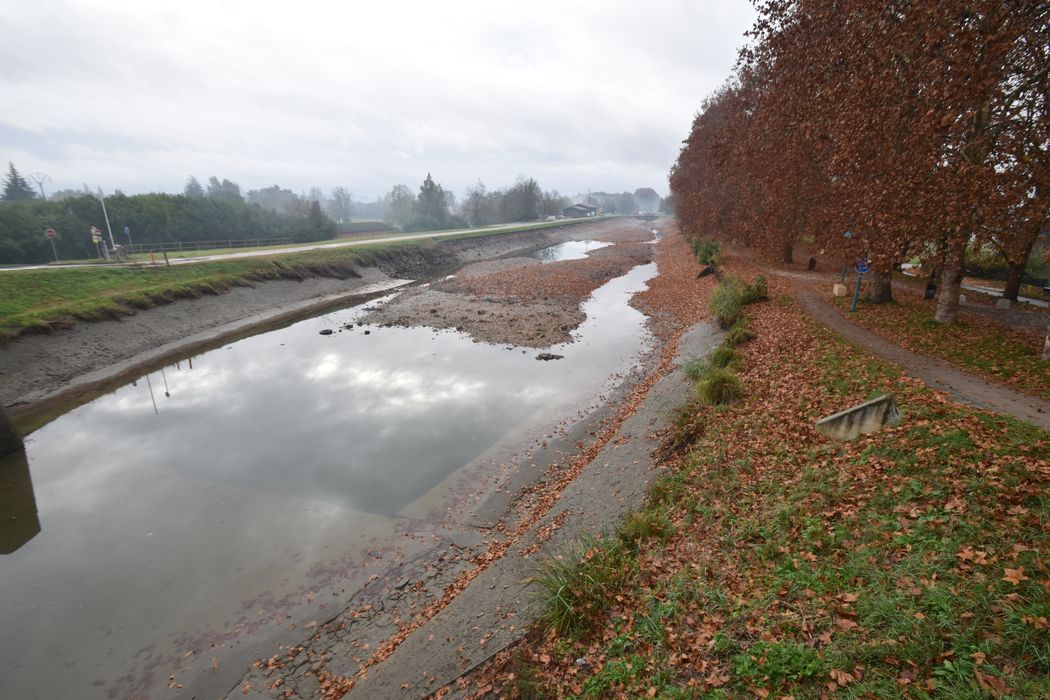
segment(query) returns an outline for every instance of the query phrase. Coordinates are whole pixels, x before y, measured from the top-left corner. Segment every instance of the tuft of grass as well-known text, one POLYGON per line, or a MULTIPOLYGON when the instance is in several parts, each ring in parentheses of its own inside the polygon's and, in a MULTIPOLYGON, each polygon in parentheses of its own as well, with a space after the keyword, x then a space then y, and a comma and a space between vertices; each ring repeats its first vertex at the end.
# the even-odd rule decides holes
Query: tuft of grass
POLYGON ((744 395, 744 385, 737 375, 727 368, 711 369, 703 379, 697 383, 695 388, 698 398, 703 405, 715 406, 729 404, 744 395))
POLYGON ((550 560, 541 566, 539 573, 529 580, 537 586, 542 609, 538 622, 548 630, 554 629, 559 636, 580 640, 587 635, 593 624, 613 603, 616 595, 623 589, 635 564, 620 538, 609 537, 598 539, 587 535, 577 549, 560 558, 550 560))
POLYGON ((735 348, 747 343, 755 337, 754 333, 749 329, 746 319, 740 318, 726 333, 723 343, 726 346, 735 348))
POLYGON ((714 318, 722 329, 726 330, 730 328, 741 319, 743 304, 740 285, 735 278, 728 278, 718 285, 710 298, 710 309, 714 318))
POLYGON ((719 244, 715 241, 706 239, 693 242, 693 250, 697 259, 701 264, 708 265, 717 265, 720 261, 721 257, 719 244))
POLYGON ((772 685, 777 686, 789 681, 799 681, 826 673, 826 665, 819 657, 815 649, 795 642, 785 642, 775 643, 760 641, 752 645, 748 650, 733 657, 735 673, 750 684, 758 686, 772 685))
POLYGON ((762 275, 758 275, 751 283, 743 285, 742 292, 742 303, 746 305, 769 299, 768 298, 768 284, 766 278, 762 275))
POLYGON ((673 527, 671 522, 664 511, 656 508, 650 508, 630 513, 617 532, 620 539, 627 547, 637 549, 639 542, 649 539, 664 540, 673 535, 673 527))
POLYGON ((707 372, 709 368, 709 364, 705 359, 699 358, 694 358, 687 361, 682 365, 682 369, 685 375, 690 381, 695 382, 699 381, 707 372))
POLYGON ((723 344, 714 351, 707 360, 711 368, 735 368, 739 366, 741 362, 740 356, 734 349, 723 344))

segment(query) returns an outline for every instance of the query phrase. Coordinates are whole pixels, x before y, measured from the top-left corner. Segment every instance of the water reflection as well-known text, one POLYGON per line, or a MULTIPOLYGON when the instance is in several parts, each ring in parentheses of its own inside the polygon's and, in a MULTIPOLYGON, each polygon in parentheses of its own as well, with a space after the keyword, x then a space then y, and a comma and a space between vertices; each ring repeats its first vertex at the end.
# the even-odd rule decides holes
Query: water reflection
POLYGON ((41 530, 30 472, 26 453, 24 449, 20 449, 0 458, 0 555, 12 554, 36 536, 41 530))
POLYGON ((581 241, 568 241, 547 247, 535 252, 531 256, 546 262, 551 262, 582 259, 587 257, 590 252, 609 246, 611 243, 591 240, 583 240, 581 241))
MULTIPOLYGON (((554 349, 564 360, 536 362, 534 352, 476 343, 463 334, 420 328, 355 327, 323 337, 319 330, 344 328, 363 314, 361 309, 345 309, 240 341, 150 373, 51 422, 27 437, 28 471, 24 453, 0 492, 13 495, 16 528, 4 528, 4 547, 14 552, 0 561, 0 615, 5 631, 0 648, 11 672, 0 675, 0 698, 147 696, 151 670, 182 656, 190 638, 231 639, 241 644, 266 638, 257 628, 277 610, 282 624, 330 614, 305 603, 304 589, 324 595, 362 583, 363 547, 394 543, 405 509, 460 467, 524 428, 551 427, 609 387, 610 377, 631 367, 646 344, 644 317, 626 303, 656 271, 651 263, 603 286, 583 307, 588 316, 571 343, 554 349), (312 571, 334 571, 322 581, 312 571), (259 606, 255 600, 292 601, 259 606), (41 533, 36 509, 49 528, 41 533)), ((234 652, 232 643, 209 648, 208 658, 234 652)))

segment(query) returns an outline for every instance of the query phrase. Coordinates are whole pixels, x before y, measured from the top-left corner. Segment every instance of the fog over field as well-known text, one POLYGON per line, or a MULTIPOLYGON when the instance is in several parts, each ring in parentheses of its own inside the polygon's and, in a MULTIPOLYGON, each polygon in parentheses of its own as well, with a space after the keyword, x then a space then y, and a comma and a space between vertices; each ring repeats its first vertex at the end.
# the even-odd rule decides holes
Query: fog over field
POLYGON ((127 192, 181 191, 189 175, 227 177, 247 189, 279 183, 294 190, 347 185, 363 197, 379 196, 397 182, 417 183, 426 171, 457 194, 479 179, 502 185, 523 174, 566 194, 595 189, 618 191, 651 184, 666 193, 666 174, 699 104, 730 72, 741 36, 755 18, 749 2, 662 0, 650 3, 616 2, 291 3, 104 0, 96 3, 47 0, 1 6, 0 90, 6 103, 0 117, 0 161, 13 161, 22 172, 48 172, 53 190, 95 186, 127 192))

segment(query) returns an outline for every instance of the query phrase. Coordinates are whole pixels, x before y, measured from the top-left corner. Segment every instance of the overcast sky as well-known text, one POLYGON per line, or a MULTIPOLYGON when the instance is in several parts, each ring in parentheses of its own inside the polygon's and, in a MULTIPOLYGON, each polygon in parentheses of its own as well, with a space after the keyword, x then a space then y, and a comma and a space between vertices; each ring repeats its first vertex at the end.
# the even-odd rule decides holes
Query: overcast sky
POLYGON ((188 176, 230 178, 245 190, 277 184, 294 190, 348 186, 358 199, 370 199, 403 182, 415 190, 427 172, 458 195, 480 178, 490 189, 510 185, 518 175, 534 176, 543 187, 571 195, 589 190, 621 191, 646 186, 666 193, 666 175, 702 99, 730 74, 737 50, 754 16, 748 0, 668 0, 417 2, 208 1, 33 0, 0 6, 0 159, 13 162, 24 175, 40 170, 52 176, 51 190, 89 185, 128 192, 181 191, 188 176))

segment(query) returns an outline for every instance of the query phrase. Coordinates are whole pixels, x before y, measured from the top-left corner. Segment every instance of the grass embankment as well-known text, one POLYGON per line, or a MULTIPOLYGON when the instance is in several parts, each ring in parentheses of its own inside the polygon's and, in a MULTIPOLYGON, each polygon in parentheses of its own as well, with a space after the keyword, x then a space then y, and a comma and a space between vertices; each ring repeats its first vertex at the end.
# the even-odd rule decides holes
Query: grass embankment
POLYGON ((773 300, 749 306, 733 320, 733 305, 712 300, 722 325, 732 322, 737 345, 719 352, 741 382, 741 395, 718 402, 701 387, 716 361, 692 364, 699 400, 678 412, 676 429, 666 442, 667 471, 652 488, 649 503, 613 534, 584 541, 576 551, 548 565, 536 577, 545 615, 528 639, 500 655, 476 680, 507 695, 526 697, 910 697, 914 698, 1047 697, 1050 693, 1050 526, 1046 485, 1050 477, 1050 435, 1015 420, 955 405, 809 320, 777 284, 773 300), (885 392, 896 393, 903 417, 899 425, 844 444, 827 440, 813 430, 815 419, 885 392))
MULTIPOLYGON (((561 220, 553 222, 542 222, 509 227, 466 229, 455 229, 444 231, 418 231, 414 232, 382 231, 318 242, 298 244, 285 244, 265 246, 216 248, 195 250, 168 250, 169 258, 193 258, 234 253, 255 252, 270 250, 277 251, 298 245, 310 245, 334 248, 351 247, 359 245, 358 241, 368 240, 396 242, 400 237, 412 237, 407 240, 418 241, 424 239, 441 241, 464 237, 471 238, 569 226, 594 220, 561 220)), ((143 263, 149 261, 149 253, 129 255, 129 261, 143 263)), ((159 251, 156 255, 157 260, 163 261, 163 255, 159 251)))
POLYGON ((115 318, 181 298, 195 298, 208 294, 219 294, 234 286, 250 286, 257 282, 272 279, 300 279, 319 276, 343 278, 354 276, 353 265, 367 263, 369 256, 392 247, 419 245, 431 240, 484 237, 585 223, 590 220, 571 220, 525 225, 520 227, 441 234, 432 239, 398 239, 363 245, 330 247, 296 253, 210 261, 186 265, 143 268, 93 267, 10 271, 0 274, 0 339, 13 337, 25 332, 45 332, 81 321, 115 318))
POLYGON ((0 274, 0 337, 12 337, 25 332, 45 332, 83 320, 87 321, 115 318, 181 298, 197 298, 207 294, 219 294, 235 286, 250 286, 260 281, 275 279, 302 279, 313 276, 345 278, 356 275, 353 266, 382 248, 398 244, 393 243, 349 249, 309 251, 293 254, 235 259, 167 267, 134 268, 100 267, 11 271, 0 274))
POLYGON ((897 302, 890 304, 865 304, 855 313, 848 313, 849 299, 837 299, 836 304, 851 320, 908 349, 942 359, 980 376, 1007 384, 1024 393, 1050 400, 1050 361, 1040 360, 1044 339, 1041 333, 1010 328, 963 311, 958 324, 947 326, 934 321, 934 302, 899 295, 897 302))

